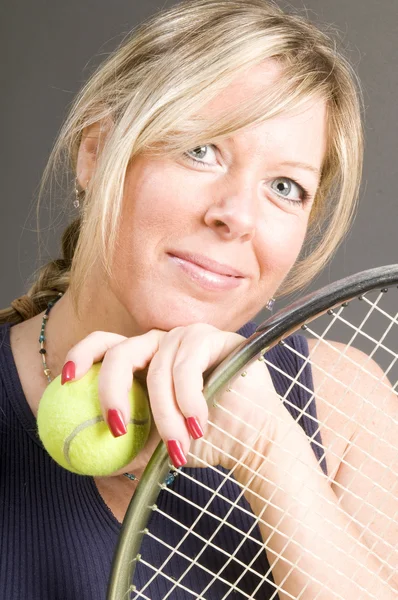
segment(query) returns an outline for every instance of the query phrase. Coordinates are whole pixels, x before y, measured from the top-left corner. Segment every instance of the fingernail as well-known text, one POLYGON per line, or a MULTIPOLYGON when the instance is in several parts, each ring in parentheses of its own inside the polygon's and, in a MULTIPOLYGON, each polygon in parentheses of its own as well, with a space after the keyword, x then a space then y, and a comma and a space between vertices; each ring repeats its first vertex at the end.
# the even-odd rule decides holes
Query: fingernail
POLYGON ((196 440, 202 437, 203 437, 204 433, 202 428, 197 418, 195 417, 190 417, 186 419, 186 424, 189 432, 192 438, 196 440))
POLYGON ((75 377, 76 367, 74 362, 72 361, 67 361, 63 367, 61 377, 61 385, 63 385, 67 382, 73 380, 75 377))
POLYGON ((182 450, 181 443, 177 440, 168 440, 167 444, 167 448, 169 455, 174 467, 178 468, 186 464, 187 460, 182 450))
POLYGON ((126 434, 127 430, 121 414, 119 410, 113 409, 109 409, 107 415, 107 420, 109 428, 111 432, 114 437, 119 437, 126 434))

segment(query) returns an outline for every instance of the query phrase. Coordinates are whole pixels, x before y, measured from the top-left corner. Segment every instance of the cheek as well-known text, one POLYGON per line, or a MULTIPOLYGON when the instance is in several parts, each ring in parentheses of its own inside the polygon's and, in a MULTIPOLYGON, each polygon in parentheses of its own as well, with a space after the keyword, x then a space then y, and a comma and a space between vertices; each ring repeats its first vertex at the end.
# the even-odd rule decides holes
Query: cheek
POLYGON ((261 267, 261 273, 263 277, 271 272, 280 280, 285 277, 294 264, 300 252, 306 235, 308 219, 306 215, 282 214, 276 218, 269 221, 269 225, 260 233, 261 247, 259 254, 259 260, 261 267))
POLYGON ((156 162, 152 165, 137 165, 137 168, 133 168, 127 177, 124 196, 123 217, 122 223, 130 223, 128 227, 130 234, 136 237, 139 232, 146 238, 169 235, 168 233, 187 230, 185 222, 191 211, 187 210, 186 186, 177 173, 171 172, 164 164, 161 169, 156 162))
POLYGON ((268 225, 262 233, 261 244, 256 245, 256 255, 259 266, 259 278, 254 285, 252 302, 248 304, 248 318, 259 312, 264 306, 267 300, 275 295, 293 267, 302 247, 306 231, 306 221, 302 222, 294 218, 288 219, 283 218, 281 223, 278 219, 273 221, 269 220, 268 225))

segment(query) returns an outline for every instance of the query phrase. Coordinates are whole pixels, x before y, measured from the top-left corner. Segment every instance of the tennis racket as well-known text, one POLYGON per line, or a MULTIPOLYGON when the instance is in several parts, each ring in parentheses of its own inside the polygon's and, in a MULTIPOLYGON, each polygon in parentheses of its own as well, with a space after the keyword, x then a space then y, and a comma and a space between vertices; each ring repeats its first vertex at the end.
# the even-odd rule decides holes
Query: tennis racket
MULTIPOLYGON (((331 496, 317 498, 307 479, 294 483, 297 493, 293 505, 303 503, 302 522, 295 523, 290 506, 277 483, 266 478, 277 468, 269 454, 261 457, 261 473, 247 464, 250 478, 261 477, 266 482, 250 490, 234 478, 234 468, 229 471, 201 462, 204 469, 181 469, 171 486, 164 483, 172 467, 164 444, 160 443, 147 466, 127 511, 114 558, 107 596, 108 600, 142 598, 154 600, 199 598, 209 600, 252 598, 260 600, 299 598, 306 600, 374 598, 378 600, 398 597, 396 569, 398 565, 398 406, 396 395, 398 384, 398 264, 369 270, 341 280, 305 297, 267 319, 247 340, 205 378, 204 395, 217 412, 225 410, 218 400, 221 393, 239 394, 236 383, 243 377, 250 378, 250 364, 263 360, 271 373, 284 379, 283 390, 278 393, 294 424, 306 422, 306 434, 315 458, 316 477, 327 480, 331 496), (258 490, 268 490, 263 497, 258 490)), ((289 482, 300 477, 300 465, 289 474, 289 482)), ((259 431, 246 455, 257 451, 259 431)), ((190 457, 202 461, 191 448, 190 457)), ((208 443, 206 437, 192 445, 208 443)), ((240 397, 241 402, 251 402, 247 397, 240 397)), ((219 426, 210 421, 207 428, 219 426)))

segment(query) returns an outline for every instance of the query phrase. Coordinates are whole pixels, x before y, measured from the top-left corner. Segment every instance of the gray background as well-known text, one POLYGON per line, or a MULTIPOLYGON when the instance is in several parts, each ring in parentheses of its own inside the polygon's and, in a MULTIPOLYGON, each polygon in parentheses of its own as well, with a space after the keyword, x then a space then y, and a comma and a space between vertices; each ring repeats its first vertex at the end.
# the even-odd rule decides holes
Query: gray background
MULTIPOLYGON (((37 242, 34 203, 38 185, 47 157, 73 96, 101 59, 118 44, 127 31, 159 7, 174 4, 157 0, 79 0, 57 1, 3 0, 0 36, 3 60, 0 102, 2 159, 1 164, 0 245, 1 269, 0 306, 5 307, 13 299, 26 291, 28 278, 37 266, 37 242)), ((313 288, 354 272, 383 264, 398 262, 396 247, 397 197, 396 164, 398 151, 396 98, 398 90, 398 0, 307 0, 304 5, 300 0, 294 0, 289 4, 317 22, 330 24, 339 31, 350 58, 356 67, 363 84, 366 109, 366 153, 363 186, 361 190, 359 212, 352 230, 330 265, 313 284, 313 288)), ((65 215, 43 211, 41 224, 43 240, 47 245, 42 260, 58 256, 57 240, 65 224, 65 215)))

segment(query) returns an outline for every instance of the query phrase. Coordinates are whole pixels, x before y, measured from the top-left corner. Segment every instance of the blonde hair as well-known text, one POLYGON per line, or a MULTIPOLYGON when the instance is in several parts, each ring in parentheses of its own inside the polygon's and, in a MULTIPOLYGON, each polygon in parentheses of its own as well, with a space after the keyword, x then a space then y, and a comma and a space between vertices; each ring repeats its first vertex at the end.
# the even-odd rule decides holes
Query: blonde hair
MULTIPOLYGON (((337 50, 332 39, 302 17, 284 13, 275 3, 265 0, 189 0, 156 15, 130 35, 123 43, 95 72, 78 95, 57 140, 43 177, 43 187, 60 168, 73 180, 76 175, 76 162, 83 131, 94 123, 106 124, 95 171, 84 196, 79 219, 70 225, 64 235, 64 259, 44 265, 28 293, 35 314, 44 309, 46 302, 69 287, 77 310, 79 292, 92 265, 100 257, 106 273, 110 275, 121 211, 125 174, 130 160, 143 152, 180 153, 209 142, 298 106, 313 97, 326 99, 328 108, 328 145, 320 183, 303 250, 280 292, 291 292, 309 281, 328 261, 347 231, 353 216, 360 183, 363 146, 359 87, 351 66, 337 50), (198 109, 214 97, 242 72, 267 59, 275 59, 282 65, 283 75, 270 93, 260 95, 222 116, 216 123, 197 116, 198 109)), ((0 312, 0 321, 25 318, 13 308, 0 312)))

